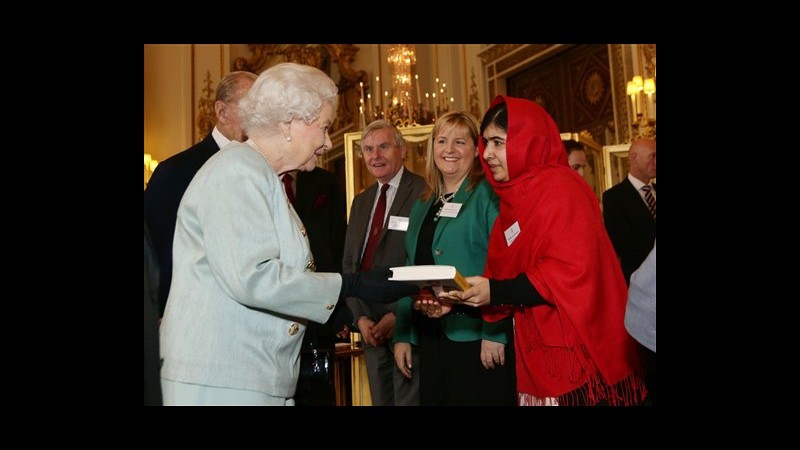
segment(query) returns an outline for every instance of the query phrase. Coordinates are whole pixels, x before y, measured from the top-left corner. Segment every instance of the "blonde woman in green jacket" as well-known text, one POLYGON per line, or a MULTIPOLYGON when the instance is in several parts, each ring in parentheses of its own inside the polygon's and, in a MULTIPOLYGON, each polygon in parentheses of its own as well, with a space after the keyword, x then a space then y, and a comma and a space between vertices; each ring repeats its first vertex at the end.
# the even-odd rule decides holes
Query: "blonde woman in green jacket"
MULTIPOLYGON (((512 319, 491 323, 482 320, 480 309, 457 305, 444 313, 427 306, 416 311, 412 297, 399 300, 393 340, 396 365, 407 378, 420 377, 420 405, 516 405, 513 356, 512 319), (411 345, 416 345, 419 356, 419 367, 412 367, 411 345)), ((412 206, 406 238, 407 265, 439 264, 455 266, 464 277, 483 274, 487 254, 489 233, 499 212, 498 199, 484 176, 478 157, 479 127, 475 117, 463 112, 452 112, 440 117, 433 131, 433 145, 427 152, 425 177, 427 186, 423 196, 412 206)))

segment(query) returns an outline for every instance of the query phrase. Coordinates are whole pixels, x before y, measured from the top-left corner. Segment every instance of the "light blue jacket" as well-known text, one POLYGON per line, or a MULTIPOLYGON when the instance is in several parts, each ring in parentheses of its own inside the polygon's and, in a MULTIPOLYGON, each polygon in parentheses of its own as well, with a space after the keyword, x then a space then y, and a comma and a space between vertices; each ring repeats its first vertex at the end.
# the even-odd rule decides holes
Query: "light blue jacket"
POLYGON ((336 305, 341 285, 341 276, 333 273, 314 273, 308 267, 312 257, 301 221, 289 206, 282 184, 275 172, 254 149, 242 143, 232 142, 209 159, 194 177, 184 195, 179 208, 173 251, 173 279, 161 328, 161 355, 164 359, 161 377, 180 382, 257 391, 276 397, 293 397, 299 369, 299 354, 307 320, 325 323, 336 305))

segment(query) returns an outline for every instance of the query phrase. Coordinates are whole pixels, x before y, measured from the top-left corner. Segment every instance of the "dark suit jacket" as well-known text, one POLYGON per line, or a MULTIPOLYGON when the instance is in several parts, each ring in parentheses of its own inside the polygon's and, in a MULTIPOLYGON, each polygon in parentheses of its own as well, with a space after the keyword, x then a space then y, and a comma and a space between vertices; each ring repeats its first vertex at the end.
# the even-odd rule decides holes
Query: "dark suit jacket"
MULTIPOLYGON (((317 167, 312 172, 299 171, 295 173, 295 209, 306 228, 312 253, 319 272, 341 272, 346 225, 346 200, 343 191, 338 185, 335 175, 327 170, 317 167)), ((300 370, 294 398, 297 406, 336 406, 336 393, 334 388, 333 361, 335 350, 336 333, 352 322, 352 314, 344 301, 339 301, 327 322, 324 324, 308 321, 302 344, 300 370)))
MULTIPOLYGON (((335 174, 317 166, 312 172, 297 171, 295 202, 295 208, 307 231, 311 249, 318 272, 334 272, 341 273, 346 226, 346 200, 343 190, 338 186, 335 174)), ((335 333, 353 321, 350 312, 344 302, 338 302, 336 307, 328 322, 330 329, 324 330, 313 329, 327 335, 318 337, 329 341, 332 347, 335 333)), ((306 337, 314 338, 311 328, 306 331, 306 337)))
MULTIPOLYGON (((388 221, 391 216, 409 217, 412 205, 420 196, 425 186, 423 178, 411 172, 406 168, 401 178, 397 192, 387 215, 382 234, 373 258, 373 267, 383 267, 404 266, 406 261, 405 241, 406 231, 388 230, 388 221)), ((361 262, 361 253, 366 240, 372 207, 377 191, 377 182, 355 197, 352 204, 349 222, 346 235, 343 262, 343 272, 348 273, 354 273, 360 270, 361 262)), ((349 297, 347 303, 351 310, 355 319, 365 315, 376 322, 389 311, 395 311, 397 302, 384 305, 365 302, 357 298, 349 297)))
POLYGON ((159 290, 159 318, 163 315, 171 283, 172 267, 172 248, 179 204, 188 186, 196 173, 209 158, 219 150, 218 146, 210 132, 201 142, 161 162, 153 173, 144 192, 144 220, 150 232, 160 267, 159 290))
POLYGON ((625 280, 629 284, 631 275, 642 263, 652 249, 656 238, 656 222, 652 217, 647 206, 628 178, 604 192, 603 197, 603 212, 605 226, 620 261, 625 280))

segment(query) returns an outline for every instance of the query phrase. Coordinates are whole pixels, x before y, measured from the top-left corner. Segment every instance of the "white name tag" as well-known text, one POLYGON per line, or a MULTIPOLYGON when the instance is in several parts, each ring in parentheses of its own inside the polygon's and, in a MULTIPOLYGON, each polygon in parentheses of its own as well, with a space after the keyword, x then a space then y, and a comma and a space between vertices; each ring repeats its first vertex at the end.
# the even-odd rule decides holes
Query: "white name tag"
POLYGON ((409 217, 394 216, 390 216, 389 221, 388 227, 390 230, 407 231, 409 223, 409 217))
POLYGON ((449 202, 444 204, 441 212, 440 216, 447 217, 456 218, 463 204, 457 203, 451 203, 449 202))
POLYGON ((518 236, 521 230, 518 221, 517 221, 504 231, 504 234, 507 242, 507 246, 510 246, 518 236))

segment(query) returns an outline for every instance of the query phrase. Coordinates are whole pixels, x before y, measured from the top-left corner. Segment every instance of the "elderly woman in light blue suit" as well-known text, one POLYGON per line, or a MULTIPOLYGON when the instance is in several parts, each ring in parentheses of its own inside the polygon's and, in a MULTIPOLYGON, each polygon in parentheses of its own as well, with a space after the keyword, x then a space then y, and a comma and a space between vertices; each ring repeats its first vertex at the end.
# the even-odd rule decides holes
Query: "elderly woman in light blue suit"
POLYGON ((292 405, 299 371, 299 354, 307 321, 326 322, 341 295, 394 298, 409 294, 407 287, 357 274, 316 273, 304 225, 287 199, 279 174, 292 170, 312 171, 319 156, 332 147, 329 133, 337 105, 337 86, 324 72, 309 66, 284 62, 263 72, 239 104, 248 140, 243 143, 233 141, 207 161, 193 179, 181 201, 175 233, 173 279, 161 327, 162 383, 164 405, 292 405))
MULTIPOLYGON (((513 331, 511 319, 492 323, 484 321, 478 309, 461 306, 447 307, 447 311, 429 309, 438 307, 421 305, 427 317, 412 308, 412 298, 399 300, 393 340, 396 365, 406 377, 420 377, 420 405, 515 405, 513 331), (412 367, 411 344, 417 345, 420 367, 412 367)), ((453 265, 465 276, 483 274, 487 255, 489 235, 499 211, 498 199, 483 173, 478 158, 479 127, 476 119, 465 112, 451 112, 439 118, 433 131, 433 144, 427 154, 425 178, 427 186, 422 198, 416 201, 411 210, 406 238, 407 264, 436 264, 453 265)))

